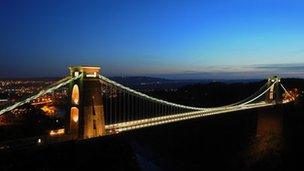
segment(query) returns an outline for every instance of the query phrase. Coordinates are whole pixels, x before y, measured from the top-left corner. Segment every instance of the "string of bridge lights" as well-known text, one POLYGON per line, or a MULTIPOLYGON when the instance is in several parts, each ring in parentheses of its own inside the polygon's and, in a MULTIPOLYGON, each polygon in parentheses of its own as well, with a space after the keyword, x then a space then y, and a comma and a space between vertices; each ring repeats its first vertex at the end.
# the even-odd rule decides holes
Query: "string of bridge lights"
MULTIPOLYGON (((273 83, 264 91, 256 97, 240 104, 236 103, 234 103, 238 105, 229 105, 220 107, 208 108, 195 107, 178 104, 155 98, 140 92, 118 83, 104 76, 100 75, 98 76, 99 78, 101 83, 106 83, 114 86, 128 93, 130 93, 145 99, 162 104, 167 105, 174 107, 196 111, 202 111, 206 112, 216 110, 233 108, 234 107, 243 106, 248 104, 256 100, 270 90, 273 85, 281 81, 277 80, 271 82, 273 83)), ((47 88, 40 91, 36 94, 32 96, 18 102, 12 105, 0 110, 0 115, 1 115, 23 105, 48 93, 54 92, 56 90, 68 84, 73 81, 77 80, 83 76, 83 74, 80 74, 73 77, 69 76, 62 79, 48 87, 47 88)), ((280 83, 280 85, 287 94, 292 97, 285 87, 280 83)))
POLYGON ((15 103, 12 105, 5 108, 1 110, 0 111, 0 115, 4 114, 5 113, 15 109, 25 104, 29 103, 33 100, 38 98, 48 93, 54 92, 56 90, 66 85, 75 80, 79 79, 82 75, 80 75, 76 77, 72 77, 70 76, 66 77, 61 80, 60 80, 48 87, 44 89, 39 91, 38 93, 33 95, 33 96, 26 98, 20 101, 15 103))

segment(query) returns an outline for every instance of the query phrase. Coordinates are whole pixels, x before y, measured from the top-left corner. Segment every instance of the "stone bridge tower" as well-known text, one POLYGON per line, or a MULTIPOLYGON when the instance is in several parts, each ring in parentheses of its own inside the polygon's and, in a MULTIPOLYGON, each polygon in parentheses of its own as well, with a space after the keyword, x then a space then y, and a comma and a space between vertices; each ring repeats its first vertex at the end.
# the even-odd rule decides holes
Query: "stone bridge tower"
POLYGON ((280 92, 280 80, 281 78, 277 76, 273 76, 268 79, 268 81, 267 85, 271 86, 270 89, 267 94, 266 98, 266 102, 270 103, 273 102, 279 103, 282 102, 282 92, 280 92), (274 82, 278 82, 274 84, 273 84, 274 82))
POLYGON ((76 80, 71 82, 68 90, 69 100, 70 106, 69 104, 68 112, 66 120, 66 130, 67 134, 73 137, 73 139, 84 139, 101 136, 105 134, 105 127, 104 108, 102 95, 100 83, 99 79, 100 67, 75 66, 77 67, 69 67, 71 77, 75 77, 82 74, 80 78, 76 80))

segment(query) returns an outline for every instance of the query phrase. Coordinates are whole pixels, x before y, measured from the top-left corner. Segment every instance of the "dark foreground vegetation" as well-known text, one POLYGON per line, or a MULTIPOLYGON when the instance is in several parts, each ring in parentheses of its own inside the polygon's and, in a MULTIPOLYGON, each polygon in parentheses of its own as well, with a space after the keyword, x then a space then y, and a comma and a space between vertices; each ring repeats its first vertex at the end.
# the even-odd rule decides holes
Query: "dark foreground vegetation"
POLYGON ((138 163, 137 165, 136 157, 133 152, 130 145, 122 141, 117 137, 103 137, 89 140, 74 142, 76 141, 70 141, 62 143, 50 145, 40 145, 30 149, 22 149, 11 151, 3 151, 0 153, 1 157, 0 164, 0 170, 25 170, 23 169, 32 170, 86 170, 90 169, 105 170, 139 170, 138 163))

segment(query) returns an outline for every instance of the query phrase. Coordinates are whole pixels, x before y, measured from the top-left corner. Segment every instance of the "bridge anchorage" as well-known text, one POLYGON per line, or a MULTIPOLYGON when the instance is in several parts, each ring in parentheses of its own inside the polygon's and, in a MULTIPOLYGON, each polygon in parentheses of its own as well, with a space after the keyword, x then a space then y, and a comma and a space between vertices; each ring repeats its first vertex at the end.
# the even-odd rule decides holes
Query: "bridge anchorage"
MULTIPOLYGON (((69 105, 67 106, 66 123, 65 129, 57 133, 64 133, 73 139, 85 139, 127 131, 174 122, 233 112, 243 110, 247 110, 292 102, 296 99, 288 92, 282 84, 280 77, 275 76, 270 78, 259 90, 247 98, 238 102, 229 105, 209 108, 188 106, 167 101, 156 98, 150 96, 120 84, 101 75, 100 74, 100 67, 81 66, 69 67, 70 74, 65 78, 51 85, 31 96, 0 109, 0 116, 13 110, 36 99, 67 85, 68 89, 69 105)), ((51 136, 56 134, 56 132, 50 132, 51 136)))

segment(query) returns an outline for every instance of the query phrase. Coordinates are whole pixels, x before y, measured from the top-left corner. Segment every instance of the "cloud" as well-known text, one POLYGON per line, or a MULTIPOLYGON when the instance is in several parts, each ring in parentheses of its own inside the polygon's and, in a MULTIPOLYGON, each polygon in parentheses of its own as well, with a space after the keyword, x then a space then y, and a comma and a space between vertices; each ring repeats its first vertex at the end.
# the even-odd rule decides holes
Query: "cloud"
POLYGON ((162 74, 158 75, 168 78, 181 79, 264 79, 274 75, 277 75, 283 77, 287 77, 304 78, 304 63, 302 64, 280 64, 258 65, 236 66, 221 66, 205 67, 198 70, 188 70, 177 73, 167 74, 162 74))

